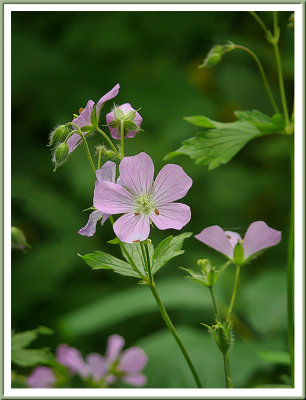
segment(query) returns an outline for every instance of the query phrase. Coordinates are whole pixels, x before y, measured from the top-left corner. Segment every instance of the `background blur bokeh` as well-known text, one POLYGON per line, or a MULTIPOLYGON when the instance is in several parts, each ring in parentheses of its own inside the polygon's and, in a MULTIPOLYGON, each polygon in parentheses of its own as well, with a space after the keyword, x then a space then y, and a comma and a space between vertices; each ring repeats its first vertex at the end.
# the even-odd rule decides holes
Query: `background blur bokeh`
MULTIPOLYGON (((252 48, 261 59, 279 104, 277 76, 272 48, 265 39, 261 29, 247 12, 12 12, 12 224, 22 229, 32 247, 27 254, 14 252, 12 267, 12 326, 17 332, 45 325, 55 330, 55 334, 37 340, 37 346, 55 346, 64 342, 80 349, 83 353, 104 352, 107 337, 116 332, 125 338, 128 346, 138 345, 144 348, 150 358, 145 371, 148 378, 147 387, 194 387, 194 383, 174 340, 166 329, 148 289, 131 278, 123 277, 108 271, 92 271, 77 255, 100 249, 119 256, 118 249, 106 242, 114 237, 110 224, 106 223, 93 238, 82 237, 76 232, 86 223, 88 214, 82 210, 92 205, 93 178, 83 147, 79 147, 67 163, 54 174, 47 143, 49 133, 56 124, 68 122, 89 99, 96 101, 119 81, 121 88, 116 100, 118 104, 129 102, 136 108, 141 107, 144 132, 126 142, 126 155, 132 155, 144 150, 152 156, 157 171, 164 165, 163 156, 177 148, 182 141, 197 132, 197 128, 184 121, 183 116, 199 114, 223 121, 234 120, 233 110, 257 109, 269 115, 273 112, 255 64, 248 55, 238 51, 225 56, 223 62, 214 69, 197 69, 210 47, 228 40, 252 48)), ((184 230, 197 233, 207 226, 215 224, 243 233, 251 222, 261 219, 284 233, 282 242, 242 270, 235 312, 237 316, 235 343, 230 353, 232 376, 235 386, 240 387, 282 383, 282 375, 288 372, 287 365, 271 363, 259 355, 266 350, 287 351, 286 296, 286 263, 290 194, 288 143, 285 136, 267 136, 252 141, 227 165, 209 172, 186 157, 175 159, 193 179, 194 183, 184 201, 191 206, 193 218, 184 230)), ((156 279, 157 288, 207 387, 224 387, 222 358, 214 342, 199 322, 213 322, 213 313, 208 291, 184 278, 184 272, 177 267, 196 267, 197 258, 209 257, 216 263, 225 262, 223 257, 191 237, 184 244, 185 254, 175 259, 160 271, 156 279)), ((281 12, 279 16, 281 31, 280 49, 290 110, 293 90, 293 33, 287 26, 289 13, 281 12)), ((220 305, 229 301, 233 282, 233 267, 223 275, 215 288, 220 305)), ((152 242, 157 243, 173 232, 153 229, 152 242)), ((272 26, 271 13, 260 13, 267 25, 272 26)), ((94 136, 90 141, 91 149, 101 139, 94 136)), ((108 112, 113 103, 109 101, 103 110, 108 112)))

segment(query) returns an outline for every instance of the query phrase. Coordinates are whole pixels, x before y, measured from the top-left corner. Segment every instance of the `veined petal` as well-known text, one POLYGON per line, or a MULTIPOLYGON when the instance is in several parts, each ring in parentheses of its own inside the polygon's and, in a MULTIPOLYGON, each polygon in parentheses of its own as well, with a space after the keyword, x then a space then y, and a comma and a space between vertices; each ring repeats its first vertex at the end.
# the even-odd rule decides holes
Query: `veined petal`
POLYGON ((111 90, 102 97, 100 99, 97 104, 96 109, 97 117, 99 117, 101 106, 107 101, 112 99, 117 96, 118 92, 119 94, 120 85, 118 84, 116 84, 111 90))
POLYGON ((221 227, 215 225, 206 228, 194 237, 207 245, 224 254, 231 259, 233 258, 234 248, 226 234, 221 227))
POLYGON ((111 127, 110 123, 115 119, 114 111, 112 111, 107 114, 106 115, 106 122, 107 124, 112 137, 115 139, 121 139, 121 136, 118 127, 111 127))
POLYGON ((100 169, 96 171, 96 175, 98 182, 107 181, 115 183, 116 171, 116 165, 115 163, 111 161, 107 161, 100 169))
POLYGON ((109 214, 115 214, 128 212, 132 212, 134 209, 134 198, 125 188, 120 185, 110 182, 99 182, 95 185, 94 194, 94 207, 103 212, 109 214))
POLYGON ((77 118, 73 119, 73 121, 71 121, 80 127, 80 128, 84 126, 91 126, 91 114, 94 106, 94 102, 91 100, 89 100, 86 105, 86 106, 77 118))
POLYGON ((57 361, 65 366, 69 369, 72 374, 76 373, 83 377, 84 377, 88 376, 90 372, 89 369, 87 365, 84 361, 80 352, 76 349, 68 346, 64 344, 61 345, 57 347, 57 361))
POLYGON ((175 164, 166 164, 161 170, 157 176, 153 188, 153 197, 155 202, 157 206, 175 201, 184 197, 190 188, 192 184, 192 180, 184 171, 181 167, 175 164))
POLYGON ((106 356, 108 363, 112 363, 114 361, 118 358, 123 347, 125 343, 125 342, 124 338, 119 335, 115 334, 111 335, 108 339, 106 352, 106 356))
POLYGON ((240 234, 239 234, 235 232, 229 231, 225 231, 225 233, 229 240, 231 245, 232 245, 234 249, 239 240, 241 240, 241 238, 240 234))
POLYGON ((122 242, 129 243, 146 240, 148 237, 150 232, 150 228, 149 217, 146 215, 141 214, 136 216, 135 213, 129 213, 122 216, 114 223, 113 227, 114 231, 117 236, 122 242))
POLYGON ((102 216, 104 214, 100 211, 98 210, 94 210, 89 216, 88 222, 87 223, 84 227, 80 229, 78 233, 84 236, 86 236, 90 237, 94 235, 96 231, 96 225, 98 221, 102 216))
POLYGON ((243 243, 244 254, 244 258, 246 259, 263 249, 277 245, 281 240, 281 231, 278 231, 269 227, 265 222, 261 221, 256 221, 251 224, 248 229, 245 235, 243 243))
POLYGON ((101 379, 104 376, 108 369, 108 365, 106 359, 99 354, 97 353, 91 353, 87 355, 86 360, 87 363, 89 367, 91 376, 93 377, 93 380, 97 381, 101 379))
POLYGON ((122 353, 118 367, 119 370, 123 372, 132 373, 140 372, 145 366, 147 363, 148 358, 146 354, 141 348, 137 347, 131 347, 122 353))
POLYGON ((67 141, 67 144, 69 148, 69 153, 73 152, 77 147, 81 142, 82 144, 82 139, 80 135, 76 133, 72 134, 67 141))
POLYGON ((145 385, 147 381, 147 379, 145 375, 143 374, 129 374, 123 377, 122 378, 123 381, 133 386, 140 387, 145 385))
POLYGON ((45 388, 52 387, 56 380, 55 376, 51 368, 46 367, 42 366, 39 366, 34 369, 29 377, 28 377, 26 381, 27 385, 33 388, 45 388))
POLYGON ((137 155, 129 157, 124 157, 120 164, 119 168, 120 174, 120 182, 130 191, 137 196, 143 194, 150 194, 152 186, 154 174, 154 167, 153 162, 151 158, 147 153, 142 152, 137 155))
POLYGON ((180 203, 169 203, 158 207, 150 216, 151 219, 158 229, 164 230, 165 229, 175 229, 179 230, 189 222, 191 218, 191 212, 190 207, 184 204, 180 203))

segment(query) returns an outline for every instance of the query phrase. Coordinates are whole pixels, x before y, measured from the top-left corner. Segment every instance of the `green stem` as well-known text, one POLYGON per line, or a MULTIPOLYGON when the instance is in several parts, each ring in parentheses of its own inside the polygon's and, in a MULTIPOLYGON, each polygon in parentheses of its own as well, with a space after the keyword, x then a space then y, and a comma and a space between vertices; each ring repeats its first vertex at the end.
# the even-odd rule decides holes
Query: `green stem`
POLYGON ((100 128, 96 127, 96 131, 102 135, 107 142, 108 142, 112 149, 115 153, 118 158, 121 159, 120 155, 113 143, 110 139, 105 132, 103 132, 100 128))
POLYGON ((231 318, 232 311, 234 304, 237 291, 238 283, 239 279, 240 267, 238 264, 236 267, 236 273, 235 278, 233 291, 231 300, 229 308, 227 314, 227 320, 230 320, 231 318))
POLYGON ((148 238, 145 242, 145 249, 147 261, 147 268, 149 277, 149 281, 151 285, 153 282, 153 278, 151 268, 150 261, 150 257, 148 243, 148 238))
POLYGON ((214 308, 216 316, 217 316, 218 321, 222 322, 221 321, 221 320, 219 312, 217 307, 216 300, 214 294, 213 287, 209 287, 211 295, 214 308))
POLYGON ((101 164, 102 152, 103 151, 99 150, 98 155, 98 169, 102 168, 101 167, 101 164))
POLYGON ((229 360, 228 353, 224 354, 223 352, 224 367, 225 375, 226 387, 229 388, 233 388, 232 379, 231 381, 230 375, 230 371, 229 360))
POLYGON ((279 110, 274 99, 273 95, 264 70, 262 65, 259 59, 253 51, 248 48, 244 46, 234 44, 236 48, 244 51, 248 53, 253 58, 257 65, 261 75, 264 84, 270 100, 275 112, 279 114, 279 110))
POLYGON ((288 258, 287 281, 287 297, 288 319, 288 336, 290 359, 291 370, 292 378, 292 384, 294 387, 294 135, 290 135, 289 139, 290 143, 291 175, 291 200, 290 223, 289 239, 288 250, 288 258))
POLYGON ((252 11, 250 11, 250 13, 255 19, 262 28, 268 37, 271 33, 266 26, 259 16, 254 12, 252 11))
POLYGON ((285 118, 287 128, 288 127, 290 126, 289 116, 287 106, 285 91, 284 84, 282 68, 281 62, 278 45, 279 37, 279 29, 277 19, 277 11, 273 11, 274 31, 274 39, 272 42, 274 49, 277 67, 278 73, 279 86, 281 98, 282 106, 285 118))
POLYGON ((194 378, 198 388, 202 388, 202 385, 198 375, 194 366, 187 351, 178 334, 165 308, 159 296, 154 283, 153 281, 149 286, 158 306, 161 314, 166 324, 172 335, 176 341, 181 350, 186 361, 194 378))

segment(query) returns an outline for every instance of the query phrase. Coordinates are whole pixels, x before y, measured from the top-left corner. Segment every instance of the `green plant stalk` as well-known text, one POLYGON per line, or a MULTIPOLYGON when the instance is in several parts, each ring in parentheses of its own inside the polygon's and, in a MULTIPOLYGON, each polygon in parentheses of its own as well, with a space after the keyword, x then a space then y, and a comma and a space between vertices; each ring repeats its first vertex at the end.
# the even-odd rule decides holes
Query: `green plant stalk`
POLYGON ((99 127, 95 127, 96 131, 102 135, 104 139, 108 142, 112 149, 115 153, 117 157, 121 160, 122 159, 119 153, 113 143, 110 139, 105 133, 106 132, 102 131, 99 127))
POLYGON ((255 12, 251 11, 250 12, 250 13, 255 19, 262 28, 266 34, 267 35, 271 34, 270 33, 270 32, 264 23, 261 19, 255 12))
POLYGON ((214 308, 216 316, 217 316, 217 320, 221 322, 221 320, 219 312, 217 306, 215 297, 213 289, 213 287, 209 287, 209 288, 211 295, 214 308))
POLYGON ((233 291, 229 308, 227 314, 227 320, 229 321, 231 318, 231 316, 235 300, 238 286, 239 279, 240 267, 239 265, 236 265, 236 271, 234 285, 233 291))
POLYGON ((246 52, 253 58, 257 65, 259 70, 265 87, 270 100, 275 112, 279 114, 279 110, 277 106, 268 82, 265 72, 261 63, 259 59, 253 51, 248 48, 244 46, 234 44, 236 48, 246 52))
POLYGON ((103 151, 99 150, 98 155, 98 169, 102 168, 101 167, 101 162, 102 152, 103 151))
POLYGON ((190 357, 176 330, 163 304, 159 296, 154 283, 153 281, 149 286, 158 306, 161 314, 167 326, 175 340, 180 348, 193 376, 195 381, 198 388, 202 388, 202 385, 194 365, 192 362, 190 357))

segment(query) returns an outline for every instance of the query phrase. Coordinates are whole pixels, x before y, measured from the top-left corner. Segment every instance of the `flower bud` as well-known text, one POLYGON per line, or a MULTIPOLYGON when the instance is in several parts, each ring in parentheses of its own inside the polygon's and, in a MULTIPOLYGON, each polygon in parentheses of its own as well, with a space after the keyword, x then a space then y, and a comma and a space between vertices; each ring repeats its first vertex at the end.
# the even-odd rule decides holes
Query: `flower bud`
POLYGON ((26 241, 25 235, 24 234, 19 228, 11 226, 11 247, 14 249, 25 250, 30 247, 26 241))
POLYGON ((211 48, 211 49, 207 55, 203 62, 199 67, 200 68, 208 67, 212 67, 219 63, 222 59, 223 54, 227 52, 232 51, 235 47, 235 45, 231 42, 227 43, 229 44, 223 45, 217 45, 211 48))
POLYGON ((227 353, 231 346, 232 342, 232 335, 231 324, 228 320, 223 323, 219 322, 216 324, 212 326, 207 325, 205 324, 201 324, 207 327, 210 333, 214 339, 217 345, 220 350, 224 355, 227 353))
POLYGON ((217 270, 215 266, 212 265, 208 259, 199 259, 197 263, 201 268, 201 274, 197 274, 192 271, 192 270, 180 267, 191 275, 187 277, 189 278, 196 282, 209 288, 213 287, 215 284, 220 275, 220 273, 224 268, 220 269, 222 270, 217 270))
POLYGON ((101 154, 102 157, 108 160, 112 160, 116 155, 114 151, 109 149, 103 145, 97 145, 95 149, 95 154, 97 155, 101 154))
POLYGON ((53 146, 65 140, 68 134, 69 134, 69 130, 67 126, 65 125, 59 125, 52 133, 51 131, 49 143, 48 147, 49 146, 53 146))
POLYGON ((54 172, 56 171, 58 167, 59 167, 67 160, 69 153, 69 148, 67 144, 67 143, 64 142, 59 144, 55 151, 55 165, 54 172))

